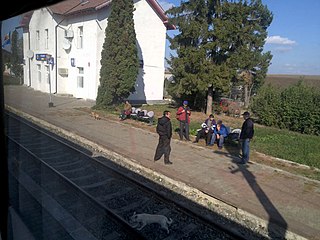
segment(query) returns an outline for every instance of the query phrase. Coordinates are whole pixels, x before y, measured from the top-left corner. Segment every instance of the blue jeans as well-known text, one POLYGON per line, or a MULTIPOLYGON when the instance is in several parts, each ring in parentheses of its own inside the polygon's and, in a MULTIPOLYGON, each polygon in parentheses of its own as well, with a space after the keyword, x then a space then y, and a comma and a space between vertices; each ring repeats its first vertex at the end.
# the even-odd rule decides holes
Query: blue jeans
MULTIPOLYGON (((218 147, 223 147, 224 141, 224 136, 222 135, 221 134, 218 142, 218 147)), ((213 133, 212 136, 210 143, 210 145, 214 145, 214 144, 216 140, 216 134, 213 133)))
POLYGON ((244 139, 242 139, 242 161, 245 163, 247 163, 249 160, 250 142, 250 139, 248 138, 244 139))

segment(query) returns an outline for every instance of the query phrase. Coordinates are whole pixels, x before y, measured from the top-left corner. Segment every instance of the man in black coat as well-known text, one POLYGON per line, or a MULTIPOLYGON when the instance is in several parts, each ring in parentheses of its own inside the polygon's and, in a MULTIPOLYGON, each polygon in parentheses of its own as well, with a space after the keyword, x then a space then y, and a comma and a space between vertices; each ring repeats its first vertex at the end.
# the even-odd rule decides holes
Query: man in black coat
POLYGON ((156 130, 159 135, 159 141, 156 150, 154 158, 154 162, 155 161, 159 160, 164 154, 164 163, 167 164, 172 164, 172 163, 169 159, 171 148, 170 143, 172 135, 172 126, 170 118, 171 114, 170 111, 165 111, 164 110, 163 115, 162 117, 158 119, 158 122, 156 130))
POLYGON ((250 144, 250 142, 254 135, 254 123, 252 119, 250 118, 250 114, 249 112, 245 112, 242 114, 245 121, 243 123, 240 135, 240 140, 242 144, 242 164, 246 164, 249 160, 250 144))

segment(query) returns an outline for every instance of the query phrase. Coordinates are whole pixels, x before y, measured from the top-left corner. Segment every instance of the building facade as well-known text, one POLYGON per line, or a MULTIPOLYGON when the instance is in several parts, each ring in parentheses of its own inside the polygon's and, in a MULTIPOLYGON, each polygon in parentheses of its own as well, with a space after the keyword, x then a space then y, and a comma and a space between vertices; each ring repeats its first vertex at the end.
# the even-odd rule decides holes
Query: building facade
MULTIPOLYGON (((78 98, 96 100, 99 80, 101 53, 105 35, 105 31, 112 6, 112 0, 91 0, 83 2, 79 0, 68 0, 46 8, 42 8, 25 14, 21 21, 24 31, 23 35, 24 49, 24 84, 36 90, 56 94, 69 94, 78 98)), ((136 91, 128 99, 133 102, 152 103, 162 101, 163 97, 164 73, 164 66, 166 31, 175 27, 168 24, 168 20, 163 10, 155 0, 134 0, 134 19, 137 42, 138 55, 140 60, 140 68, 135 87, 136 91)))

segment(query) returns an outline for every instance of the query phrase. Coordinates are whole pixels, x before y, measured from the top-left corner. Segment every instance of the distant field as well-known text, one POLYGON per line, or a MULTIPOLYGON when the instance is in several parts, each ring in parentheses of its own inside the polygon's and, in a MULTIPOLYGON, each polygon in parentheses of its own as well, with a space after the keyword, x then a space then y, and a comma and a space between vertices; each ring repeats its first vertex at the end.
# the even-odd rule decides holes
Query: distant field
POLYGON ((320 75, 273 75, 271 74, 266 76, 265 84, 271 83, 274 87, 275 86, 283 88, 287 88, 287 87, 296 83, 300 80, 301 80, 308 86, 314 87, 316 88, 320 88, 320 75))

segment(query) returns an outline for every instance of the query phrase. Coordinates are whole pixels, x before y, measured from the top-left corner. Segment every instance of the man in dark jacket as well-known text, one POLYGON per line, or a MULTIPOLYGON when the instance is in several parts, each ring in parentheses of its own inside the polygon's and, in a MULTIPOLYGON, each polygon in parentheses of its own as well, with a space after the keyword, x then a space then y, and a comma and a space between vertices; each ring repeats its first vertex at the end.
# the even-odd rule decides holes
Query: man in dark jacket
POLYGON ((242 114, 245 121, 243 123, 240 135, 240 140, 242 144, 242 164, 246 164, 249 160, 250 142, 254 135, 254 123, 252 119, 250 118, 250 114, 249 112, 245 112, 242 114))
POLYGON ((159 141, 156 150, 154 158, 154 162, 155 161, 159 160, 164 154, 164 163, 167 164, 172 164, 172 163, 169 159, 171 148, 170 143, 172 135, 172 126, 170 118, 171 114, 170 111, 164 111, 162 117, 158 119, 158 122, 156 130, 159 135, 159 141))

